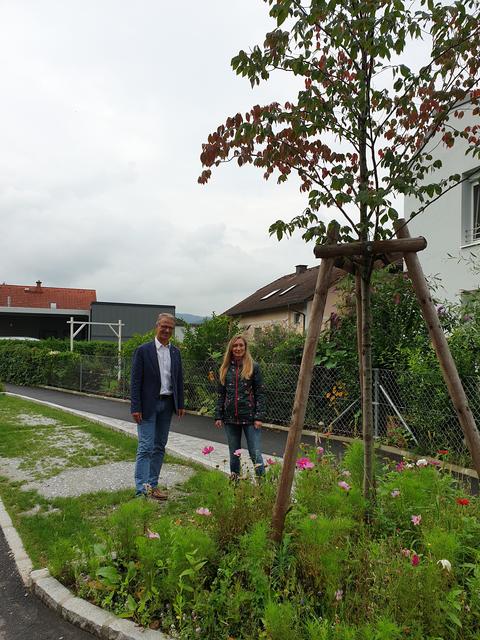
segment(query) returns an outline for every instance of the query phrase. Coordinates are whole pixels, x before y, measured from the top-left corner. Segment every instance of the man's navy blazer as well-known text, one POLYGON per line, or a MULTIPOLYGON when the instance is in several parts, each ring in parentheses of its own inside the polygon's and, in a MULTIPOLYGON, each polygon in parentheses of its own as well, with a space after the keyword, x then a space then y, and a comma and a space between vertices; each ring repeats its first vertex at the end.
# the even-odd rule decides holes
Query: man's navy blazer
MULTIPOLYGON (((147 419, 154 413, 161 386, 160 373, 155 340, 139 346, 134 353, 131 374, 131 413, 142 412, 142 418, 147 419)), ((177 347, 170 345, 171 373, 174 406, 176 412, 184 407, 183 374, 180 352, 177 347)))

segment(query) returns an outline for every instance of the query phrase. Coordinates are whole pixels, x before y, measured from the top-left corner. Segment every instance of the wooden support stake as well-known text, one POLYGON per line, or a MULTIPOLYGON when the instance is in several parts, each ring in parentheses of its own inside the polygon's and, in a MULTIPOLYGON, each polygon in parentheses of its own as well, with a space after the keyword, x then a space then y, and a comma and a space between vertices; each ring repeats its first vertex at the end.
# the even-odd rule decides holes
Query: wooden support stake
MULTIPOLYGON (((273 540, 279 543, 282 538, 286 514, 290 503, 290 498, 298 452, 311 382, 316 350, 321 328, 333 265, 333 258, 322 260, 320 265, 314 294, 297 385, 291 421, 284 454, 284 461, 271 523, 273 540)), ((328 236, 329 241, 333 243, 338 240, 338 225, 332 224, 328 236)))
POLYGON ((417 252, 426 248, 427 243, 424 237, 412 238, 408 237, 407 239, 396 239, 367 242, 356 242, 340 245, 333 245, 329 244, 317 245, 314 249, 314 253, 317 258, 327 258, 343 256, 362 256, 370 254, 375 256, 390 253, 403 252, 401 253, 417 252))
MULTIPOLYGON (((438 320, 438 316, 427 285, 418 257, 415 253, 407 253, 404 257, 408 272, 413 284, 417 299, 421 307, 423 316, 427 325, 431 340, 441 367, 442 373, 466 440, 478 477, 480 477, 480 436, 468 403, 458 372, 443 331, 438 320)), ((410 236, 405 220, 399 219, 395 224, 396 234, 401 238, 409 238, 410 236)))

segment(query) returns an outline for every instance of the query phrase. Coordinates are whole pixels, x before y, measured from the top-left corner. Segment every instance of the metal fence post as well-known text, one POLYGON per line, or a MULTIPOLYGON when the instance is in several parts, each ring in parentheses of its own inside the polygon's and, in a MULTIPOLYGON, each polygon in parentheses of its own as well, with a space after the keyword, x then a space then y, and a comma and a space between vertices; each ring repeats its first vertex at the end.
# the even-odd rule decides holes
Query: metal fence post
POLYGON ((379 414, 379 370, 374 368, 373 373, 373 378, 374 400, 374 438, 378 438, 379 414))
POLYGON ((82 358, 80 358, 79 369, 79 389, 80 393, 82 391, 83 375, 83 368, 82 364, 83 362, 82 358))

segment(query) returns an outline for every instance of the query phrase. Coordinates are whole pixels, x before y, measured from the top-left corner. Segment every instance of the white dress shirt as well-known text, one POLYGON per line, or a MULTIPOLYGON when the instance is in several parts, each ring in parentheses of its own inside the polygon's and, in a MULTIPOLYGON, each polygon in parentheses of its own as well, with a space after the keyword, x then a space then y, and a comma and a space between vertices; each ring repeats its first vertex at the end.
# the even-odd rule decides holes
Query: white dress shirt
POLYGON ((171 376, 171 358, 169 345, 165 346, 155 337, 155 343, 157 351, 157 355, 160 372, 161 386, 160 391, 160 395, 172 395, 173 392, 171 376))

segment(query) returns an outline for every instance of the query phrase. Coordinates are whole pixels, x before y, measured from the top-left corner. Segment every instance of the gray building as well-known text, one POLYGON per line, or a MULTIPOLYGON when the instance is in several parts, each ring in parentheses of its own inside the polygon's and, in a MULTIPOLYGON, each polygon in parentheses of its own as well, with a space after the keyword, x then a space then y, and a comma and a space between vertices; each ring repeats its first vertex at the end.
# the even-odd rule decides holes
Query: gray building
MULTIPOLYGON (((130 303, 103 302, 95 302, 91 303, 90 318, 91 322, 113 323, 121 320, 124 325, 122 328, 122 343, 137 334, 143 334, 153 329, 157 318, 160 313, 168 313, 175 316, 175 306, 169 305, 138 304, 130 303)), ((108 326, 96 325, 90 327, 90 340, 112 341, 116 342, 118 339, 113 332, 108 326)))

